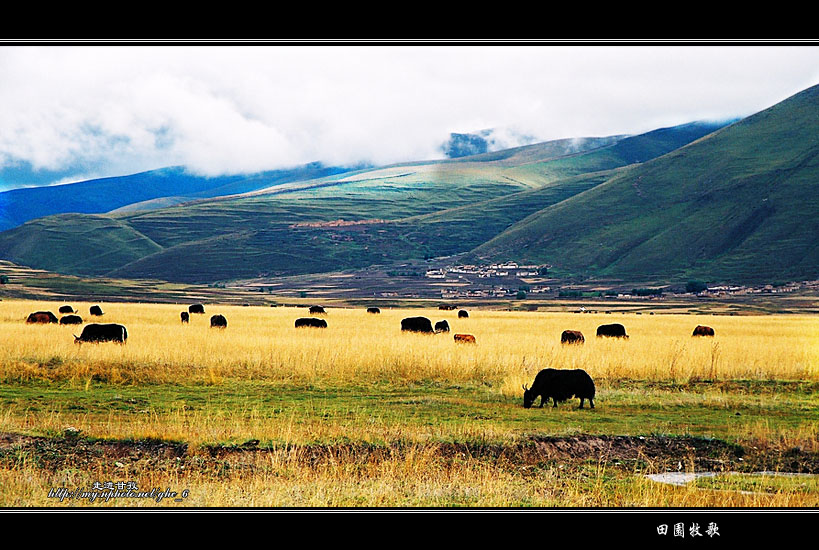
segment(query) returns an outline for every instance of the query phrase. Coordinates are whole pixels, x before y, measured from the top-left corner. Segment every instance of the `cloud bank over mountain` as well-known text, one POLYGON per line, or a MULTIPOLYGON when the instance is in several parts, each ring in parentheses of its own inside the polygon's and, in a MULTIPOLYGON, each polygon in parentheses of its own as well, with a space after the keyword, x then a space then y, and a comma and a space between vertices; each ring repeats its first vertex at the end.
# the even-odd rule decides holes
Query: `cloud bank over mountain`
MULTIPOLYGON (((126 174, 162 166, 183 165, 201 175, 257 172, 316 161, 337 165, 363 162, 377 164, 443 157, 442 146, 453 133, 470 133, 491 127, 499 135, 541 140, 640 132, 699 119, 722 119, 749 115, 819 81, 815 46, 764 47, 578 46, 242 46, 9 46, 0 47, 0 170, 28 169, 68 180, 126 174)), ((503 146, 520 145, 510 138, 503 146)))

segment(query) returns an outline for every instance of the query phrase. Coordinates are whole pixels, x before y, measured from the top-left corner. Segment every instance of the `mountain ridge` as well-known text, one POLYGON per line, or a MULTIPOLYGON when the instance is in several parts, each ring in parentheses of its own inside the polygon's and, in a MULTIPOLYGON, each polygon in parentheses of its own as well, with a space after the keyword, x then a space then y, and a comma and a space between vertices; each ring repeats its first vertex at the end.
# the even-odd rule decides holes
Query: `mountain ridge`
MULTIPOLYGON (((293 181, 232 196, 209 198, 156 210, 124 209, 106 216, 112 218, 118 241, 91 226, 83 235, 91 250, 104 249, 110 242, 115 246, 139 235, 160 248, 142 246, 116 266, 89 254, 85 263, 63 253, 62 218, 52 216, 0 233, 0 256, 24 265, 81 275, 101 275, 131 278, 149 278, 186 282, 211 282, 268 275, 303 274, 467 253, 529 216, 593 189, 626 170, 630 162, 663 155, 723 127, 726 123, 690 124, 661 129, 636 136, 617 136, 548 142, 470 157, 404 164, 350 171, 314 179, 293 181), (36 243, 36 248, 53 252, 46 258, 33 252, 34 246, 20 247, 17 242, 36 243), (339 220, 364 222, 353 224, 324 223, 339 220), (365 223, 376 218, 384 223, 365 223)), ((82 216, 72 219, 73 224, 83 225, 82 216)))
POLYGON ((819 174, 819 87, 812 87, 778 104, 725 127, 668 154, 639 165, 634 165, 600 185, 527 217, 469 253, 472 259, 507 257, 529 262, 548 259, 558 272, 568 276, 607 276, 625 278, 680 278, 691 277, 755 282, 768 280, 812 278, 819 276, 815 242, 819 232, 818 216, 819 174))

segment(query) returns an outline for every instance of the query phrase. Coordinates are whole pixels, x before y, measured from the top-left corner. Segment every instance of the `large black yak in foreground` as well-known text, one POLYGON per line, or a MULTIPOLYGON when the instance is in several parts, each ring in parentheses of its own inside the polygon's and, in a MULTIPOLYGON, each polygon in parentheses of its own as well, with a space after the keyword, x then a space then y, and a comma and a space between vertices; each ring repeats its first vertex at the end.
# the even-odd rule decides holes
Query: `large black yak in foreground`
POLYGON ((591 408, 594 408, 595 385, 591 377, 583 369, 561 370, 548 368, 540 371, 537 375, 530 390, 524 384, 524 408, 530 408, 537 397, 541 397, 541 409, 550 397, 553 401, 553 407, 557 407, 557 403, 576 397, 580 399, 580 408, 583 408, 584 400, 588 398, 591 408))

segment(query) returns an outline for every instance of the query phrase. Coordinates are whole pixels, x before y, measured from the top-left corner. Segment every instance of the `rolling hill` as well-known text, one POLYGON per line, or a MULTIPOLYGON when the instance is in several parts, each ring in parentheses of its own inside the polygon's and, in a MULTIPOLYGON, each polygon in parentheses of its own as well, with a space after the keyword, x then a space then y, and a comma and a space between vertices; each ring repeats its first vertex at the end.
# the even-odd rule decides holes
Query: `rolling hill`
POLYGON ((578 276, 613 277, 628 280, 697 278, 712 281, 758 282, 819 278, 819 85, 806 90, 774 106, 655 159, 623 169, 603 183, 528 216, 473 251, 469 256, 474 261, 498 258, 551 263, 558 274, 578 276))
POLYGON ((68 274, 157 279, 199 283, 260 276, 312 273, 468 252, 510 228, 513 224, 606 183, 631 164, 665 154, 723 127, 724 123, 687 125, 630 137, 621 136, 560 140, 456 159, 401 164, 260 186, 241 195, 206 199, 173 206, 173 199, 158 198, 136 208, 126 207, 104 216, 48 216, 0 233, 0 257, 22 264, 68 274), (74 251, 71 241, 82 238, 83 246, 74 251), (158 204, 171 206, 149 210, 141 208, 158 204), (107 228, 100 219, 111 220, 107 228), (108 249, 110 257, 99 254, 108 249))
POLYGON ((216 177, 204 177, 190 174, 182 167, 170 167, 131 175, 91 180, 68 184, 16 189, 0 193, 0 231, 16 227, 30 220, 54 214, 71 213, 105 213, 119 209, 138 210, 183 203, 192 200, 237 194, 299 180, 309 179, 342 173, 350 169, 324 166, 319 163, 312 163, 298 167, 249 175, 236 175, 216 177))

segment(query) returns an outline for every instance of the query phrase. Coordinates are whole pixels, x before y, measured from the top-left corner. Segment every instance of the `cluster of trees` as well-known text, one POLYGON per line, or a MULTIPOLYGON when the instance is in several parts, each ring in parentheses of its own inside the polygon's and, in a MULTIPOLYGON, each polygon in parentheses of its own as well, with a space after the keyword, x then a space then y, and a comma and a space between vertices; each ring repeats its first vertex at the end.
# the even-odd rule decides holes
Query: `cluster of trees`
POLYGON ((635 288, 630 291, 633 296, 663 296, 663 289, 639 288, 635 288))
POLYGON ((701 281, 695 280, 691 280, 686 283, 685 291, 691 293, 697 293, 703 291, 707 289, 707 284, 701 281))

